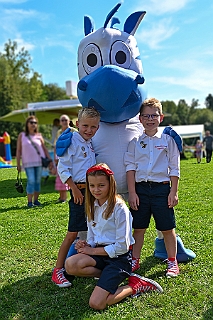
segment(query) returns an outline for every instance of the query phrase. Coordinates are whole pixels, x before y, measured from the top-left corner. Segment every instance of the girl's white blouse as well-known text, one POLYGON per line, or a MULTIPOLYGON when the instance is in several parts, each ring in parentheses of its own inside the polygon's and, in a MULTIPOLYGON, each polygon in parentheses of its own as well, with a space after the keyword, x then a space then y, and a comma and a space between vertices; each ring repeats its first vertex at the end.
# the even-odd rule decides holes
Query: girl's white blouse
POLYGON ((103 213, 107 206, 107 201, 100 207, 96 199, 95 204, 94 221, 88 221, 88 226, 87 243, 93 247, 95 247, 98 245, 104 245, 104 250, 106 251, 110 258, 114 258, 125 253, 129 251, 129 246, 135 243, 134 239, 132 235, 132 217, 130 212, 125 202, 121 199, 117 198, 117 201, 112 214, 107 220, 103 218, 103 213))

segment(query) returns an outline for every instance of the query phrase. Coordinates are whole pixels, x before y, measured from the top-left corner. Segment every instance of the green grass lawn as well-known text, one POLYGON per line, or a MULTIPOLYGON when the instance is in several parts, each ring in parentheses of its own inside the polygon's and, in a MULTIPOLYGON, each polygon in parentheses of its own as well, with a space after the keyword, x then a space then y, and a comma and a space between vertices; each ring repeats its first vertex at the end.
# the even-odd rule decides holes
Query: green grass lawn
MULTIPOLYGON (((156 233, 153 220, 146 234, 145 242, 141 257, 141 267, 138 272, 142 276, 149 277, 159 282, 164 290, 164 294, 148 293, 134 299, 128 298, 116 305, 112 306, 101 312, 95 311, 88 307, 89 297, 96 283, 94 279, 77 278, 73 282, 73 286, 69 288, 59 288, 51 282, 51 271, 55 264, 59 247, 66 233, 68 220, 68 204, 55 204, 58 196, 54 189, 54 177, 49 178, 46 184, 42 183, 42 192, 39 200, 44 204, 42 208, 27 209, 26 193, 18 194, 14 187, 16 176, 16 169, 0 169, 0 291, 0 319, 47 319, 51 320, 68 319, 169 319, 191 319, 213 319, 213 301, 212 260, 213 190, 213 162, 207 165, 204 158, 201 164, 197 164, 195 159, 181 160, 181 175, 179 191, 179 204, 176 208, 177 232, 181 237, 186 247, 192 249, 196 254, 196 258, 190 262, 180 264, 180 275, 174 279, 167 279, 164 274, 165 265, 153 256, 156 233)), ((23 173, 23 182, 26 187, 26 179, 23 173)))

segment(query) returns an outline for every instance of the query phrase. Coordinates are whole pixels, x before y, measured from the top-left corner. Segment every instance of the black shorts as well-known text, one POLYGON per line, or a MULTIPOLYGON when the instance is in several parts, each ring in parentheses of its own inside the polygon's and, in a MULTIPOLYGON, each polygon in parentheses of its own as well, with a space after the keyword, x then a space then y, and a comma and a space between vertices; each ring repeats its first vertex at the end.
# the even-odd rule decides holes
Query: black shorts
POLYGON ((133 229, 144 229, 148 228, 152 213, 155 221, 156 227, 159 231, 165 231, 170 230, 176 227, 174 213, 174 209, 168 207, 168 196, 170 192, 170 184, 142 182, 135 184, 136 188, 136 192, 139 198, 139 206, 137 211, 130 208, 133 218, 133 229))
MULTIPOLYGON (((75 205, 74 201, 71 190, 70 193, 71 198, 69 201, 69 214, 68 231, 70 232, 87 231, 87 220, 85 212, 84 202, 84 200, 82 205, 76 204, 75 205)), ((85 196, 85 189, 81 189, 82 194, 85 196)))
POLYGON ((121 283, 123 281, 128 277, 130 276, 132 265, 132 258, 131 251, 128 252, 115 258, 111 258, 108 256, 102 256, 94 255, 90 256, 96 261, 96 268, 102 270, 101 276, 100 277, 96 285, 109 292, 112 294, 114 294, 121 283))

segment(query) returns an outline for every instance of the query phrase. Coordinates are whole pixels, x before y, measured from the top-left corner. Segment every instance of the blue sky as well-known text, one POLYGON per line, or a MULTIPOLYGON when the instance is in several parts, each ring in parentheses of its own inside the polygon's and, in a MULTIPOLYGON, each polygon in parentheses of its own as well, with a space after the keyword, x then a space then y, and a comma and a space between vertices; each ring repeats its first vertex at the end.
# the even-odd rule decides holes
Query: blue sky
MULTIPOLYGON (((209 93, 213 94, 213 25, 212 21, 213 11, 213 0, 208 0, 124 0, 116 15, 122 24, 115 26, 122 29, 127 16, 136 11, 143 11, 147 12, 135 35, 140 51, 149 96, 153 96, 161 100, 172 100, 177 103, 179 99, 184 99, 190 104, 193 98, 198 99, 202 108, 205 99, 209 93)), ((45 84, 56 83, 61 87, 65 87, 65 81, 69 80, 78 81, 77 64, 77 52, 78 44, 84 36, 83 29, 83 15, 90 15, 94 20, 96 29, 102 27, 107 14, 120 1, 112 0, 74 0, 0 0, 0 14, 1 18, 0 29, 0 49, 2 53, 4 44, 10 39, 17 41, 18 45, 28 50, 32 58, 32 68, 42 75, 42 80, 45 84)))

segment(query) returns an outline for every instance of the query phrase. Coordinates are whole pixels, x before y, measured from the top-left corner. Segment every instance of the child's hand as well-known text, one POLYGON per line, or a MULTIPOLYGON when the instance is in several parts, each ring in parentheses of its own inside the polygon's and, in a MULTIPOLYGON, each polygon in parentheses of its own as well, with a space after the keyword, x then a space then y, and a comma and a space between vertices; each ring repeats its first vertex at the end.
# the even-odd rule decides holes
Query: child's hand
POLYGON ((169 208, 171 208, 177 205, 178 203, 178 197, 177 192, 174 192, 171 190, 168 197, 168 204, 169 208))
POLYGON ((95 249, 87 245, 85 245, 85 246, 78 249, 78 253, 84 253, 82 254, 92 255, 93 253, 93 249, 95 249))
POLYGON ((72 187, 72 194, 74 199, 74 203, 77 204, 82 205, 84 198, 84 197, 81 192, 77 187, 76 185, 73 189, 72 187))
POLYGON ((134 192, 130 193, 129 192, 129 197, 128 202, 130 206, 133 210, 138 210, 139 203, 139 199, 138 195, 134 192))
POLYGON ((84 240, 78 240, 75 245, 75 249, 78 250, 81 248, 85 247, 87 244, 88 243, 84 240))

